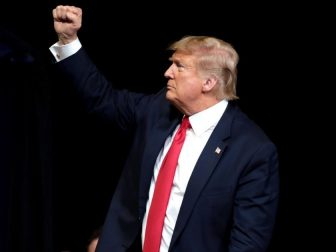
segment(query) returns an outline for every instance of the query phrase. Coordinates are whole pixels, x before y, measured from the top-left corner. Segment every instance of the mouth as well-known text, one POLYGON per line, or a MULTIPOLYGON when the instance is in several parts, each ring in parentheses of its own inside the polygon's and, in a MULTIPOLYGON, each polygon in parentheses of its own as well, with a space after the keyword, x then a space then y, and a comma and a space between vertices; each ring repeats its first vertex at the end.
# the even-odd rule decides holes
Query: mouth
POLYGON ((170 84, 169 83, 168 81, 167 85, 167 89, 174 89, 174 86, 170 84))

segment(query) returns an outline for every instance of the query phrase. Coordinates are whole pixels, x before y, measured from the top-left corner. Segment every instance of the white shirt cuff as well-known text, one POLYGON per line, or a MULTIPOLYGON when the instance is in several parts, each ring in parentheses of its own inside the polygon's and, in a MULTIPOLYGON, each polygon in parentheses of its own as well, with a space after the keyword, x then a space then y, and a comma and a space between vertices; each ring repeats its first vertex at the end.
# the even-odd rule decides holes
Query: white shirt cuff
POLYGON ((60 45, 59 42, 57 42, 50 47, 49 48, 49 49, 53 55, 56 61, 58 62, 76 53, 82 46, 78 38, 77 39, 65 45, 60 45))

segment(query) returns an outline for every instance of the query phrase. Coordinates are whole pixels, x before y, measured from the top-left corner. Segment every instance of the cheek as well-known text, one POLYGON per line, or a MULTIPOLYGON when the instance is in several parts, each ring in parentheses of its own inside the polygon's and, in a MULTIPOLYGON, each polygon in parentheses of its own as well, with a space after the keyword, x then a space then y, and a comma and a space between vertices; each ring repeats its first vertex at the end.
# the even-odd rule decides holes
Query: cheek
POLYGON ((202 91, 202 84, 199 78, 197 78, 193 75, 177 75, 179 76, 175 79, 176 83, 176 94, 179 98, 184 99, 189 99, 187 100, 198 98, 202 91))
POLYGON ((185 96, 191 98, 196 98, 200 95, 202 91, 201 86, 202 85, 197 82, 195 81, 196 82, 191 82, 184 86, 184 90, 183 91, 185 96))

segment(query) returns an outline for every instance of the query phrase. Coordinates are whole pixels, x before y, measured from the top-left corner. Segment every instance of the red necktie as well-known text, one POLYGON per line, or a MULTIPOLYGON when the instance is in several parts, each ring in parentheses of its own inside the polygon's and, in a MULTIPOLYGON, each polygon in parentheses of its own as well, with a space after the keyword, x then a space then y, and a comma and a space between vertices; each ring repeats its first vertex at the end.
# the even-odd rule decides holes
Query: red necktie
POLYGON ((171 189, 178 160, 178 158, 184 142, 186 134, 186 130, 190 127, 189 117, 184 117, 180 126, 173 140, 172 144, 165 157, 163 161, 158 175, 150 208, 147 221, 146 228, 145 239, 144 243, 143 252, 159 252, 161 241, 163 227, 166 210, 170 196, 171 189))

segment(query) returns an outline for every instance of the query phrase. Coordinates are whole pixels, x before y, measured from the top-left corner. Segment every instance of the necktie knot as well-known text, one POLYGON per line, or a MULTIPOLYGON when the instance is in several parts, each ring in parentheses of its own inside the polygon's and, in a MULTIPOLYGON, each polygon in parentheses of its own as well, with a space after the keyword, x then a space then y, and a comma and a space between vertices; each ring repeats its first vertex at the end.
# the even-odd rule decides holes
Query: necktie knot
POLYGON ((191 127, 190 120, 189 122, 189 117, 185 116, 182 120, 182 121, 178 130, 175 136, 175 140, 173 141, 182 142, 184 141, 187 129, 191 127))
POLYGON ((191 128, 191 124, 190 123, 189 118, 188 116, 184 116, 181 123, 181 127, 182 129, 186 129, 191 128))

